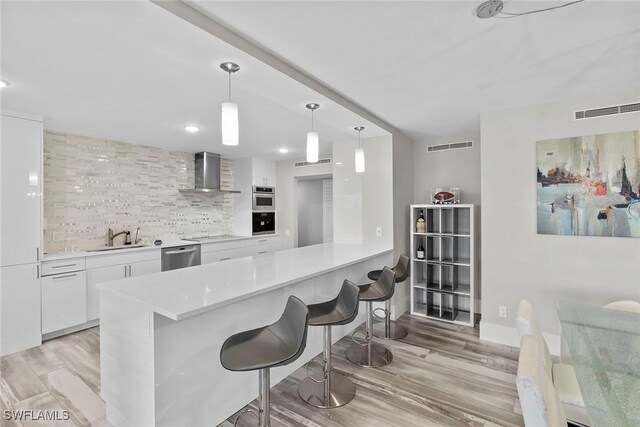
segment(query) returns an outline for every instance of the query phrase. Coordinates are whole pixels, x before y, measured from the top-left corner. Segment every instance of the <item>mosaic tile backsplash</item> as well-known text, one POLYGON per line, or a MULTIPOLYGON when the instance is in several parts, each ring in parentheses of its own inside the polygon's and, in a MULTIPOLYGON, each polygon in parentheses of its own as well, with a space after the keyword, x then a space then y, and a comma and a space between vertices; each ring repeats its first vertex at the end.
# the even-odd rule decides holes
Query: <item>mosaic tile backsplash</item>
MULTIPOLYGON (((106 246, 108 229, 112 228, 115 233, 130 229, 133 241, 138 226, 141 243, 152 244, 154 240, 220 234, 232 234, 232 196, 227 194, 210 195, 178 193, 180 188, 194 188, 194 154, 47 131, 44 136, 44 231, 45 249, 47 253, 73 252, 106 246)), ((221 187, 229 189, 233 188, 233 160, 221 159, 221 187)), ((123 243, 124 235, 116 237, 115 245, 123 243)))

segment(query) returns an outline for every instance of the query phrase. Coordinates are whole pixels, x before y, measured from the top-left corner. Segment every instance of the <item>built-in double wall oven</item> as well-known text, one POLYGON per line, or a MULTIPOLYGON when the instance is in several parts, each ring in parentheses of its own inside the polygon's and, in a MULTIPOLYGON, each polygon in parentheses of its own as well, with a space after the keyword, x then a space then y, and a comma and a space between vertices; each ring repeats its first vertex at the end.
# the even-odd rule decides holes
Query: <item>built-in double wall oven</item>
POLYGON ((275 234, 275 187, 269 187, 253 186, 252 221, 252 234, 254 235, 275 234))

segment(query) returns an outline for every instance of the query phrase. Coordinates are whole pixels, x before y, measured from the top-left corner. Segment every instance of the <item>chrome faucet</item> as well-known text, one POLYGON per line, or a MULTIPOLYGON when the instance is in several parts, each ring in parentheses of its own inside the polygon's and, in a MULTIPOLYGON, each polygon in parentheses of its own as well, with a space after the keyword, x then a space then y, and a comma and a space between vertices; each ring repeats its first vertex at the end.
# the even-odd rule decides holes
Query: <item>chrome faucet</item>
POLYGON ((108 245, 106 246, 112 247, 113 245, 114 238, 122 234, 126 234, 128 230, 124 230, 118 233, 114 234, 113 230, 110 227, 108 230, 108 245))

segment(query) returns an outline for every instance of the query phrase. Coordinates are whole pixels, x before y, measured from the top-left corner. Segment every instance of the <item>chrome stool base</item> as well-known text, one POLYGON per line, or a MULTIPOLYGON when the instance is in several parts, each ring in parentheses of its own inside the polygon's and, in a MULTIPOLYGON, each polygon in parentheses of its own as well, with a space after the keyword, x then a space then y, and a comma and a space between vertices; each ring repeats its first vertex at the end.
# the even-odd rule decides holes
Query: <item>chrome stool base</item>
POLYGON ((347 349, 346 356, 347 359, 358 366, 379 368, 388 365, 393 359, 393 355, 386 347, 376 344, 371 344, 367 346, 362 346, 358 344, 353 344, 347 349), (368 350, 370 346, 371 351, 368 350))
POLYGON ((303 401, 312 406, 323 409, 337 408, 350 402, 356 396, 356 388, 354 383, 350 380, 342 375, 331 372, 327 381, 316 382, 312 378, 306 377, 299 385, 298 390, 299 394, 303 401))
POLYGON ((396 340, 404 338, 408 335, 407 329, 402 326, 398 325, 394 322, 391 322, 388 328, 388 332, 384 321, 373 324, 373 335, 377 338, 389 340, 396 340))

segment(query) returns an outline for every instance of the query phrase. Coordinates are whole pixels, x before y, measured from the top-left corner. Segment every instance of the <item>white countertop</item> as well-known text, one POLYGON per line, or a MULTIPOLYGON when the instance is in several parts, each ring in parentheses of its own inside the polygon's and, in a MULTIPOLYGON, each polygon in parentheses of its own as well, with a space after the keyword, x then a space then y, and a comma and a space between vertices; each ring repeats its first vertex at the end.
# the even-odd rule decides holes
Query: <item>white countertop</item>
POLYGON ((98 285, 101 292, 108 292, 146 304, 155 312, 174 320, 181 320, 215 308, 257 295, 374 257, 391 251, 391 248, 373 248, 358 244, 328 243, 301 248, 284 250, 266 256, 246 257, 187 268, 103 283, 98 285))
MULTIPOLYGON (((123 247, 122 249, 89 251, 68 252, 49 254, 44 254, 42 262, 76 258, 98 256, 113 254, 131 253, 135 252, 152 250, 156 249, 176 246, 180 246, 188 244, 198 244, 199 242, 191 240, 177 239, 171 239, 169 240, 163 240, 162 244, 158 246, 152 244, 145 246, 130 248, 123 247)), ((267 234, 269 235, 246 236, 235 236, 218 238, 214 240, 201 243, 204 244, 213 244, 237 240, 254 239, 279 236, 276 234, 267 234)))

